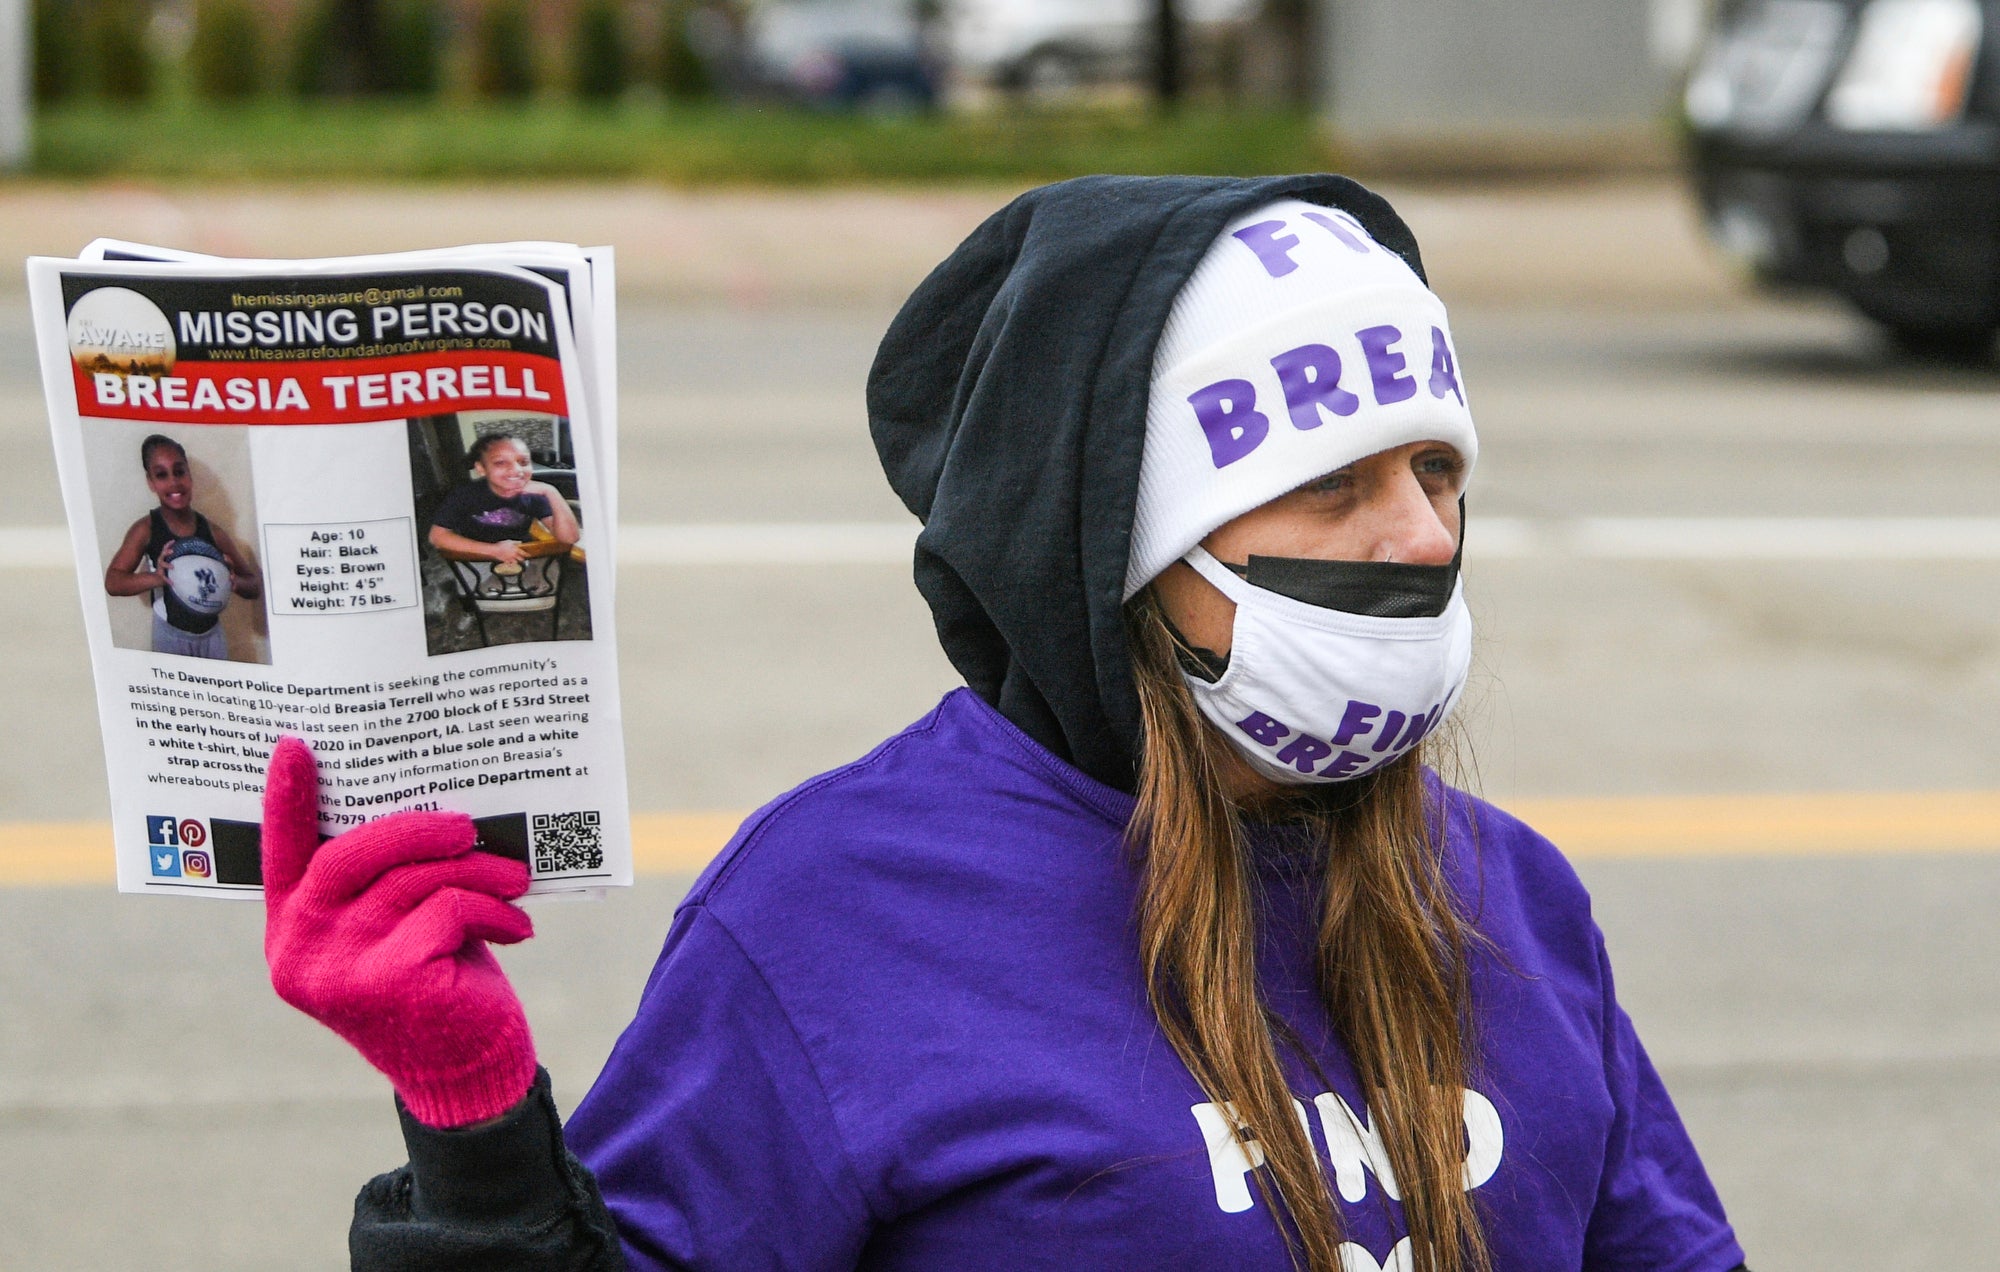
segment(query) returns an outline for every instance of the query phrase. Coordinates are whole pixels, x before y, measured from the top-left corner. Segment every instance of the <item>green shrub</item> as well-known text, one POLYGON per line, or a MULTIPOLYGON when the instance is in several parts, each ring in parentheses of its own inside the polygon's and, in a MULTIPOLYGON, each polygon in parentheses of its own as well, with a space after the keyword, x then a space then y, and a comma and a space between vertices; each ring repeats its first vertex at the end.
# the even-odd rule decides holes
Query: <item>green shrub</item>
POLYGON ((713 95, 714 87, 708 66, 698 52, 690 35, 690 23, 696 7, 687 0, 665 0, 662 16, 662 36, 658 62, 659 86, 665 95, 676 101, 702 100, 713 95))
POLYGON ((34 89, 38 100, 50 103, 91 95, 126 104, 149 97, 155 85, 156 67, 148 36, 153 10, 141 0, 36 0, 32 11, 34 89))
POLYGON ((85 24, 95 65, 94 87, 101 96, 114 101, 131 102, 144 99, 151 93, 154 81, 153 60, 148 38, 152 7, 138 0, 99 0, 91 8, 89 21, 85 24))
POLYGON ((31 14, 33 47, 33 86, 36 100, 46 104, 77 97, 86 90, 90 46, 86 33, 77 20, 77 5, 56 0, 35 0, 31 14))
POLYGON ((479 13, 475 34, 473 83, 480 96, 499 99, 524 98, 532 94, 536 83, 531 15, 528 6, 520 0, 488 0, 479 13))
POLYGON ((383 52, 380 84, 386 92, 414 96, 429 96, 439 89, 444 48, 444 20, 437 0, 395 0, 384 5, 382 16, 383 52))
POLYGON ((242 0, 198 0, 189 57, 190 80, 197 95, 213 100, 236 101, 254 97, 261 84, 261 36, 257 11, 242 0))
POLYGON ((296 24, 291 48, 288 84, 293 92, 302 97, 381 95, 425 96, 434 93, 439 85, 443 37, 442 20, 437 0, 374 0, 366 14, 342 0, 322 0, 303 9, 296 24))
POLYGON ((346 58, 340 43, 341 7, 339 0, 321 0, 300 9, 292 32, 286 87, 293 94, 303 97, 327 96, 342 92, 346 58))
POLYGON ((603 102, 614 100, 623 94, 629 83, 627 58, 616 0, 584 0, 577 10, 570 46, 573 65, 571 83, 576 96, 586 101, 603 102))

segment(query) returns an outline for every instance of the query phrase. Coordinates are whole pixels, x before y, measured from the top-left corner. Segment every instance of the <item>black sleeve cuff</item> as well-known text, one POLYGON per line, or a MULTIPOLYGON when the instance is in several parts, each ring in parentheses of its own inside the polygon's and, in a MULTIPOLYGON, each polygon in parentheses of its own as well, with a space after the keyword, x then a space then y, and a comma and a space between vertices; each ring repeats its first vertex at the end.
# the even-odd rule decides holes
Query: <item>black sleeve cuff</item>
POLYGON ((410 1158, 410 1213, 425 1220, 480 1225, 499 1222, 528 1225, 548 1222, 572 1207, 573 1198, 559 1116, 553 1100, 548 1072, 538 1065, 533 1084, 524 1099, 495 1122, 475 1128, 440 1130, 417 1121, 398 1099, 396 1104, 410 1158))

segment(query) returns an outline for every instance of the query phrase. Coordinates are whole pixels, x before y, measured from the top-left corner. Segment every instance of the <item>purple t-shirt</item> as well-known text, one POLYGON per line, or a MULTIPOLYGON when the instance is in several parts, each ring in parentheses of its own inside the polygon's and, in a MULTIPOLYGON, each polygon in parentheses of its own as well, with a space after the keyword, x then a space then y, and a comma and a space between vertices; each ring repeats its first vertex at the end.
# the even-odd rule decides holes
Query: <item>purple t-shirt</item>
MULTIPOLYGON (((1155 1025, 1140 973, 1132 921, 1137 876, 1122 836, 1133 801, 1054 758, 968 690, 956 691, 928 716, 855 763, 812 780, 751 817, 681 905, 638 1012, 565 1134, 597 1176, 635 1269, 1122 1269, 1291 1269, 1247 1159, 1155 1025)), ((1499 1272, 1554 1269, 1726 1272, 1743 1257, 1686 1133, 1622 1010, 1584 889, 1559 853, 1532 830, 1481 801, 1454 792, 1449 835, 1455 881, 1499 953, 1476 956, 1473 985, 1484 1059, 1467 1102, 1469 1164, 1499 1272)), ((1280 833, 1257 846, 1269 893, 1264 986, 1326 1078, 1299 1064, 1291 1079, 1341 1207, 1350 1272, 1409 1265, 1399 1207, 1352 1071, 1311 986, 1306 881, 1287 867, 1280 833)))
POLYGON ((485 480, 473 480, 453 488, 440 503, 432 517, 433 524, 480 542, 497 543, 508 540, 526 540, 529 536, 529 527, 535 521, 551 517, 553 510, 548 497, 539 493, 525 492, 504 498, 495 494, 485 480))

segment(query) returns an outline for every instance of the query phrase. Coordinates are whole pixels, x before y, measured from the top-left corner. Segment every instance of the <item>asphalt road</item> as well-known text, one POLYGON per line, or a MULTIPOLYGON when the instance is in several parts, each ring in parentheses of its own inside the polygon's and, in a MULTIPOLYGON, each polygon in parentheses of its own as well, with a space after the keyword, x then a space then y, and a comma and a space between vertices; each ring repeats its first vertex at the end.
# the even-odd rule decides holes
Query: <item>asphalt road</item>
MULTIPOLYGON (((1489 796, 1990 789, 2000 748, 2000 561, 1480 559, 1479 516, 1989 516, 2000 481, 2000 372, 1901 365, 1837 312, 1739 301, 1662 306, 1575 299, 1454 306, 1455 329, 1484 449, 1471 506, 1468 581, 1483 638, 1467 739, 1489 796)), ((2000 855, 1890 853, 1584 861, 1629 1007, 1680 1104, 1759 1272, 1840 1266, 1985 1267, 2000 1230, 1987 1190, 2000 1134, 2000 855)), ((340 1266, 350 1194, 366 1175, 400 1160, 382 1085, 345 1047, 276 1002, 264 984, 254 908, 121 898, 97 888, 0 889, 0 1269, 301 1269, 340 1266)), ((889 565, 627 567, 619 582, 633 805, 645 810, 746 808, 861 750, 921 712, 954 682, 904 570, 889 565)), ((625 312, 624 503, 628 523, 886 521, 899 516, 865 441, 859 385, 888 310, 868 305, 681 308, 647 301, 625 312)), ((0 627, 11 643, 9 726, 0 737, 0 822, 101 819, 107 806, 71 575, 0 565, 0 627)), ((508 956, 566 1106, 584 1091, 631 1007, 685 878, 654 877, 600 905, 542 904, 537 940, 508 956)), ((0 528, 61 520, 24 316, 0 309, 0 434, 11 458, 0 528)))

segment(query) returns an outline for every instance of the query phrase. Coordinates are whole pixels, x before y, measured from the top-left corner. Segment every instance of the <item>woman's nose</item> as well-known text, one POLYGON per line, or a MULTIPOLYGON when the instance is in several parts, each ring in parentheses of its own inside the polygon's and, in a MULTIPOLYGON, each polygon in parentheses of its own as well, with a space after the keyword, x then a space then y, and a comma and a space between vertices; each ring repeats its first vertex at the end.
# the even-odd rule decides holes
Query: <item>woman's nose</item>
POLYGON ((1372 559, 1410 564, 1433 565, 1449 564, 1457 551, 1457 528, 1448 522, 1414 473, 1403 473, 1382 492, 1378 538, 1372 559))

